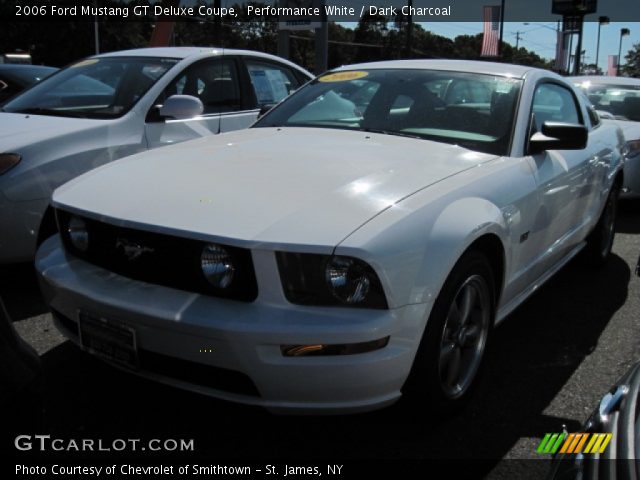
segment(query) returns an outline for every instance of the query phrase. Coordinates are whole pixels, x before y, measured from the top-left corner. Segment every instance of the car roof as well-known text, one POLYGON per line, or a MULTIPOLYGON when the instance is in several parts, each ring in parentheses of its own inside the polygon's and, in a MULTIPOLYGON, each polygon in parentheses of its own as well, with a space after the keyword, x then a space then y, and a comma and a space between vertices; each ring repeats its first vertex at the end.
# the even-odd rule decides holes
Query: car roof
POLYGON ((193 57, 200 58, 204 58, 212 56, 227 55, 242 55, 255 57, 278 61, 293 67, 313 78, 313 75, 298 65, 283 58, 257 51, 236 49, 231 49, 216 47, 203 47, 187 46, 185 47, 154 47, 134 49, 111 52, 98 55, 90 58, 99 58, 129 56, 175 58, 184 59, 193 57))
POLYGON ((418 59, 416 60, 399 60, 375 62, 364 63, 339 67, 333 71, 361 69, 427 69, 449 71, 470 72, 502 76, 508 76, 518 78, 524 78, 528 72, 537 71, 548 73, 555 76, 552 72, 527 66, 516 65, 512 64, 480 61, 464 60, 446 60, 418 59))
POLYGON ((595 84, 604 84, 626 86, 640 86, 640 79, 635 78, 612 76, 575 76, 573 77, 568 77, 568 79, 574 83, 580 83, 589 82, 595 84))

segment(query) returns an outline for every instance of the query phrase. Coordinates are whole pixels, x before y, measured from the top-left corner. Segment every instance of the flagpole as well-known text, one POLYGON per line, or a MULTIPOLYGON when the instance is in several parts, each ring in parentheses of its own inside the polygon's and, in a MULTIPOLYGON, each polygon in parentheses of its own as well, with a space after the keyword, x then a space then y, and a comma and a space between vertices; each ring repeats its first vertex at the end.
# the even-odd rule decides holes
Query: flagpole
POLYGON ((499 43, 498 47, 499 49, 499 55, 502 56, 503 52, 503 30, 504 22, 505 0, 501 0, 500 21, 499 43))

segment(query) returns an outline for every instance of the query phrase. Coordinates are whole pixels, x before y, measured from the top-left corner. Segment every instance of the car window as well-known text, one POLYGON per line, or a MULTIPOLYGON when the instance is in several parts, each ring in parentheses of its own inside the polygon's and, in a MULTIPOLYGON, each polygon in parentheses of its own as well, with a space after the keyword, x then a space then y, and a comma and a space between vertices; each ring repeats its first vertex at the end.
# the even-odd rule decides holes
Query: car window
POLYGON ((522 82, 518 79, 488 75, 453 72, 401 69, 395 70, 375 69, 371 70, 333 72, 318 78, 306 86, 256 123, 255 127, 286 126, 351 129, 415 137, 461 145, 470 149, 491 153, 506 154, 511 138, 515 109, 522 82), (446 96, 451 85, 460 85, 460 95, 446 96), (452 102, 455 97, 460 103, 452 102))
POLYGON ((596 110, 605 111, 611 113, 615 118, 619 119, 635 121, 640 121, 640 81, 638 85, 620 85, 595 83, 591 81, 585 81, 576 85, 584 91, 596 110))
POLYGON ((260 106, 277 103, 289 95, 294 90, 300 86, 300 83, 291 69, 286 67, 269 62, 249 59, 246 64, 259 107, 260 106))
MULTIPOLYGON (((491 91, 480 82, 466 81, 455 81, 447 89, 439 92, 439 96, 448 104, 479 103, 485 103, 490 101, 491 91)), ((436 82, 436 84, 428 87, 432 92, 437 91, 439 82, 436 82)))
POLYGON ((242 101, 235 59, 229 58, 216 58, 202 61, 188 67, 170 83, 156 103, 160 104, 171 95, 190 95, 198 98, 202 101, 204 108, 203 114, 209 114, 238 111, 242 108, 242 101))
POLYGON ((576 100, 572 92, 567 88, 554 83, 543 83, 538 86, 534 94, 533 105, 533 115, 535 131, 541 131, 542 124, 546 121, 572 123, 582 123, 580 114, 578 110, 576 100))
POLYGON ((154 57, 114 57, 91 58, 83 60, 60 71, 55 75, 44 79, 31 89, 13 99, 3 107, 5 111, 20 113, 98 118, 113 118, 118 117, 129 111, 156 81, 178 62, 178 59, 154 57))

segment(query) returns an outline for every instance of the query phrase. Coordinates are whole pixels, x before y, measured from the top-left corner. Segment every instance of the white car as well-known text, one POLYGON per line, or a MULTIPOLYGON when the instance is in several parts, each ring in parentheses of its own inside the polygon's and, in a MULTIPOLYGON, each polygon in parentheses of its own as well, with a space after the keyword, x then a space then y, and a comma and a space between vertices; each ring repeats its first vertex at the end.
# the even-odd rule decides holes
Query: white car
POLYGON ((640 79, 624 77, 596 76, 570 77, 573 83, 582 88, 602 118, 606 120, 614 120, 622 129, 626 140, 625 153, 625 164, 624 168, 625 174, 623 189, 621 193, 621 198, 640 198, 640 79))
POLYGON ((462 404, 471 394, 492 329, 585 246, 594 263, 605 262, 613 241, 617 197, 622 180, 622 135, 617 126, 602 124, 571 84, 551 72, 519 66, 481 62, 416 60, 360 64, 331 71, 297 91, 250 128, 136 156, 97 169, 57 189, 53 198, 61 233, 44 242, 35 259, 42 289, 59 329, 76 344, 118 366, 156 380, 229 400, 264 406, 274 411, 359 412, 390 405, 406 391, 448 411, 462 404))
POLYGON ((33 260, 37 245, 55 231, 55 219, 48 202, 54 189, 74 177, 113 160, 138 152, 203 136, 248 127, 255 121, 261 108, 276 103, 313 77, 308 72, 288 61, 263 53, 238 50, 186 47, 182 48, 150 48, 109 53, 82 60, 67 67, 5 104, 0 111, 0 264, 33 260))

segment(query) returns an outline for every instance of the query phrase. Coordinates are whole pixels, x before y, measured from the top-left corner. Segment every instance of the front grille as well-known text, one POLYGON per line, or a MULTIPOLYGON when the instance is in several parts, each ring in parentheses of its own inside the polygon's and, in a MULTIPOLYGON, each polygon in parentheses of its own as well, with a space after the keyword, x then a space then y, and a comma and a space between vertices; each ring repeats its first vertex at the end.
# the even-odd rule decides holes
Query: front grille
MULTIPOLYGON (((143 349, 138 349, 139 366, 140 370, 183 381, 190 384, 203 386, 222 391, 256 397, 260 396, 257 388, 251 379, 246 375, 238 371, 206 365, 173 357, 143 349)), ((60 312, 52 309, 53 317, 67 330, 78 339, 79 333, 78 324, 60 312)))
POLYGON ((128 278, 187 291, 248 302, 254 301, 257 297, 258 291, 250 250, 223 245, 230 255, 235 266, 233 281, 227 288, 219 289, 211 285, 204 276, 201 266, 201 256, 203 248, 207 242, 181 237, 116 226, 85 217, 81 217, 59 209, 56 213, 65 249, 70 253, 88 262, 128 278), (85 222, 89 238, 87 250, 83 252, 74 247, 69 238, 69 221, 74 216, 81 219, 85 222))

